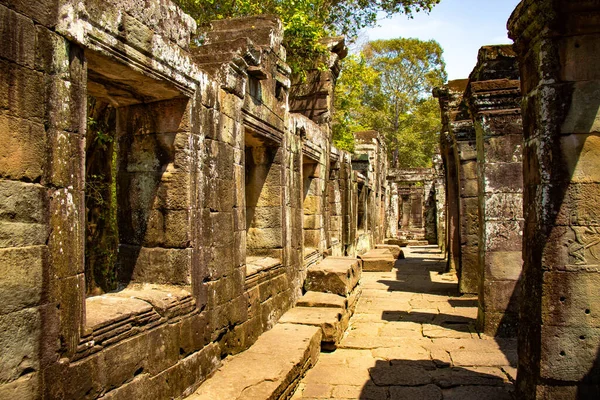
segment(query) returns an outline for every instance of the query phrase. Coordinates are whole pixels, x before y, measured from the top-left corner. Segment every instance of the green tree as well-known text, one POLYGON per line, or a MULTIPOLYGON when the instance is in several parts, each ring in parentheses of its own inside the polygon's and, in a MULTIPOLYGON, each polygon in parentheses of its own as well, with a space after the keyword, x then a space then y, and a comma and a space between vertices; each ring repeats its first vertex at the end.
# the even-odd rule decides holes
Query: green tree
POLYGON ((431 97, 431 92, 434 87, 442 85, 446 80, 445 66, 440 45, 434 41, 422 41, 410 38, 397 39, 372 41, 365 45, 360 55, 362 70, 357 70, 361 84, 352 92, 346 90, 347 86, 358 78, 347 73, 352 71, 356 59, 350 59, 350 68, 343 70, 336 92, 336 104, 338 112, 336 118, 335 139, 347 138, 356 127, 375 129, 385 134, 392 167, 415 167, 428 166, 437 144, 437 134, 440 128, 440 120, 435 101, 431 97), (360 96, 360 101, 348 100, 348 96, 360 96), (347 115, 346 121, 340 116, 347 115), (365 79, 367 75, 374 78, 365 79))
POLYGON ((288 53, 288 60, 295 73, 300 73, 313 67, 315 62, 325 50, 319 41, 324 37, 342 34, 347 36, 350 40, 355 37, 360 29, 375 24, 378 14, 382 12, 389 15, 401 12, 410 15, 414 12, 431 10, 441 0, 175 0, 182 8, 196 19, 199 24, 205 24, 211 20, 263 14, 275 14, 281 18, 284 28, 284 44, 288 53))

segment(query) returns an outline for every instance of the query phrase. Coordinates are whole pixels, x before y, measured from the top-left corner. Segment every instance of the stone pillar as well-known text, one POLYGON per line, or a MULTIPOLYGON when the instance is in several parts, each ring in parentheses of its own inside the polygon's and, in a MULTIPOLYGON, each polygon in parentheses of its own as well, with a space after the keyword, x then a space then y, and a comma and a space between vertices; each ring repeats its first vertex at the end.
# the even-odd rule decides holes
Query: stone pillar
POLYGON ((387 217, 386 226, 386 237, 393 238, 398 238, 398 228, 399 214, 400 212, 399 207, 398 184, 397 182, 388 181, 388 200, 389 200, 387 217))
POLYGON ((457 111, 462 101, 462 96, 469 80, 451 80, 445 87, 434 89, 434 96, 438 98, 441 110, 442 130, 440 137, 440 149, 445 171, 444 181, 446 189, 446 213, 447 217, 446 240, 446 246, 448 257, 447 271, 457 271, 460 276, 461 268, 460 212, 459 162, 458 152, 455 138, 451 131, 451 126, 459 114, 457 111))
POLYGON ((476 132, 477 144, 479 215, 479 264, 482 270, 479 292, 478 330, 492 336, 516 336, 517 328, 518 281, 522 270, 522 258, 521 254, 523 225, 522 176, 522 125, 520 107, 519 73, 514 52, 510 45, 497 46, 485 46, 479 51, 478 64, 472 72, 467 92, 476 132))
POLYGON ((434 177, 434 181, 436 217, 437 244, 442 252, 446 253, 446 234, 447 228, 446 197, 446 189, 444 183, 444 175, 445 171, 441 155, 437 153, 434 159, 434 168, 435 172, 434 177))
POLYGON ((510 36, 514 39, 520 67, 524 132, 524 188, 525 220, 522 287, 526 295, 521 303, 519 327, 519 366, 517 387, 519 399, 600 399, 600 206, 600 124, 597 116, 600 103, 600 70, 596 61, 600 58, 600 5, 599 1, 523 0, 509 20, 510 36))

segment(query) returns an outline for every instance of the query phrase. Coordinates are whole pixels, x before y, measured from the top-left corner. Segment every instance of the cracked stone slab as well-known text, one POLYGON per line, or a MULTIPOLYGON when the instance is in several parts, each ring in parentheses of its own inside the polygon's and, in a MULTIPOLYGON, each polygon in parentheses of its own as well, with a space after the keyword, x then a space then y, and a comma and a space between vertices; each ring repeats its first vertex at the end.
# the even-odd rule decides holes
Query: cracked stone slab
POLYGON ((316 327, 304 325, 284 324, 277 324, 272 330, 265 333, 259 337, 256 343, 247 350, 225 361, 212 377, 202 384, 198 390, 186 399, 193 400, 248 400, 277 399, 294 389, 300 378, 305 374, 306 370, 316 363, 319 355, 321 338, 321 330, 316 327))
POLYGON ((280 319, 279 323, 298 324, 319 327, 322 331, 322 342, 330 344, 335 344, 339 343, 341 337, 346 327, 342 326, 344 320, 347 324, 347 319, 343 319, 345 312, 337 308, 315 307, 296 307, 285 313, 280 319))

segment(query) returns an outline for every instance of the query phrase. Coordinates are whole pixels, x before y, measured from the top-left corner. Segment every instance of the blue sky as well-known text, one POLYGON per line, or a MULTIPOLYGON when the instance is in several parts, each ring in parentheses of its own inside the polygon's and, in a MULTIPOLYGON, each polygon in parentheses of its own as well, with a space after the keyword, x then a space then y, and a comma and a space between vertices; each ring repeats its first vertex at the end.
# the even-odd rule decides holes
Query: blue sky
POLYGON ((444 57, 448 74, 450 80, 455 79, 467 78, 476 63, 478 50, 482 45, 493 44, 513 43, 507 36, 506 23, 512 12, 520 0, 442 0, 429 15, 422 13, 415 14, 412 20, 403 15, 399 15, 389 19, 383 19, 378 22, 380 26, 366 30, 364 34, 370 40, 403 37, 414 37, 424 40, 434 39, 440 43, 444 50, 444 57))

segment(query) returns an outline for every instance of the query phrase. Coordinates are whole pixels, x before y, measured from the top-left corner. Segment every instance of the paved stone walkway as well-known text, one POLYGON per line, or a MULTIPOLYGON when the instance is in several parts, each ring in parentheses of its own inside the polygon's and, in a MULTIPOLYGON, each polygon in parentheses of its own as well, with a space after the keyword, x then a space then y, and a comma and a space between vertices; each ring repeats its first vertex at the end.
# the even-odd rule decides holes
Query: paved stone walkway
POLYGON ((516 340, 496 339, 478 335, 474 329, 477 312, 476 297, 457 297, 457 282, 454 276, 440 274, 445 264, 437 247, 405 247, 406 260, 399 260, 391 273, 363 273, 362 282, 363 293, 346 335, 338 349, 331 353, 321 353, 318 363, 303 379, 292 399, 345 399, 472 400, 511 399, 512 384, 516 371, 516 340))

